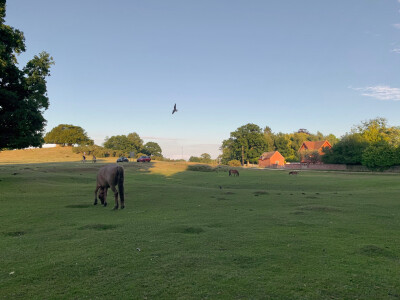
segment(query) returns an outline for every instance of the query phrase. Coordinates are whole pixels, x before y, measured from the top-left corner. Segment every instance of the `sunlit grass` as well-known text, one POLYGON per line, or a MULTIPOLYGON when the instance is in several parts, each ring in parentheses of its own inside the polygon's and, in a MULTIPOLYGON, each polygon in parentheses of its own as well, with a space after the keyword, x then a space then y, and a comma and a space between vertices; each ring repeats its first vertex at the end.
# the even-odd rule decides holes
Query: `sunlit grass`
POLYGON ((301 172, 296 176, 289 176, 286 171, 242 170, 239 177, 229 177, 226 172, 185 171, 184 163, 125 163, 126 209, 115 211, 108 207, 92 206, 97 171, 104 163, 84 164, 77 162, 58 163, 0 165, 0 298, 9 299, 206 299, 395 299, 400 293, 398 278, 400 271, 400 204, 398 197, 400 190, 400 174, 350 174, 335 172, 301 172))

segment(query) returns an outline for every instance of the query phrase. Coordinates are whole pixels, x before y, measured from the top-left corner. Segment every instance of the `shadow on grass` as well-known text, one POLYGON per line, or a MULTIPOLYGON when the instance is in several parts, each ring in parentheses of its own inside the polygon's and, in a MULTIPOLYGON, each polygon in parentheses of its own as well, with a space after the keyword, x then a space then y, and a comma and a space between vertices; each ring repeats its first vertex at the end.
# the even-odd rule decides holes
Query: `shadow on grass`
POLYGON ((191 234, 199 234, 205 231, 204 230, 204 229, 200 227, 180 227, 176 229, 177 234, 178 233, 191 234))
POLYGON ((14 231, 12 232, 8 232, 4 233, 5 236, 14 237, 18 237, 26 234, 26 232, 24 231, 14 231))
POLYGON ((82 230, 88 229, 92 230, 99 230, 97 231, 109 230, 117 228, 117 225, 107 224, 91 224, 83 226, 77 229, 82 230))
POLYGON ((301 210, 309 211, 326 212, 341 212, 342 210, 338 208, 325 206, 303 206, 298 208, 301 210))
POLYGON ((358 250, 358 253, 364 255, 371 257, 383 257, 395 259, 398 257, 395 254, 388 250, 377 246, 375 245, 365 245, 358 250))
POLYGON ((75 205, 70 205, 64 206, 67 208, 88 208, 94 206, 91 204, 73 204, 75 205))

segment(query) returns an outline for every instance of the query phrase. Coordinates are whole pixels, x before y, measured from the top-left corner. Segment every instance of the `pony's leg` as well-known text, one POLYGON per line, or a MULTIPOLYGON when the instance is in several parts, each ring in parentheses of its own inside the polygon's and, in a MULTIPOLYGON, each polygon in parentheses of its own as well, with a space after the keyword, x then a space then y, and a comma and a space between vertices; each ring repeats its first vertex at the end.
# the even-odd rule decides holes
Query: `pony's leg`
POLYGON ((95 196, 94 205, 97 205, 97 194, 100 187, 101 186, 97 186, 95 190, 95 196))
POLYGON ((106 206, 107 206, 107 200, 106 202, 107 196, 108 188, 104 188, 104 201, 103 205, 106 206))
POLYGON ((119 206, 118 201, 118 192, 115 186, 111 186, 112 192, 113 190, 115 200, 115 204, 114 208, 115 210, 118 209, 119 206))

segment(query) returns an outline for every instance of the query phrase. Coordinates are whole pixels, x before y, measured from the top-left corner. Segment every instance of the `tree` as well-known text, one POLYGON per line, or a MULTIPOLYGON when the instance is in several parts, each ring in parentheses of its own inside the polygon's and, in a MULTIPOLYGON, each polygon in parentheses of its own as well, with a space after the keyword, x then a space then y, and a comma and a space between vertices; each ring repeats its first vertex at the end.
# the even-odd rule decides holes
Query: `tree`
POLYGON ((400 144, 400 127, 388 127, 386 118, 377 118, 362 122, 360 125, 355 126, 352 130, 353 133, 359 133, 368 143, 372 144, 382 142, 388 142, 389 144, 398 145, 400 144))
POLYGON ((124 135, 119 135, 115 136, 112 136, 105 141, 104 146, 106 148, 114 150, 121 150, 127 153, 130 153, 128 152, 132 151, 133 146, 130 140, 124 135))
POLYGON ((372 144, 366 148, 363 152, 362 157, 362 164, 368 167, 369 169, 374 170, 382 171, 390 167, 399 163, 399 159, 397 150, 394 146, 387 142, 381 142, 372 144))
POLYGON ((204 154, 200 154, 202 155, 200 156, 202 160, 202 162, 207 163, 211 163, 211 158, 210 154, 206 153, 202 153, 204 154))
POLYGON ((134 133, 129 133, 127 136, 128 139, 131 143, 132 147, 131 149, 136 153, 140 151, 142 151, 143 147, 143 141, 140 137, 136 132, 132 132, 134 133))
POLYGON ((147 142, 143 147, 142 152, 146 154, 146 155, 157 156, 162 157, 162 152, 161 147, 157 144, 159 143, 151 142, 147 142))
POLYGON ((25 51, 25 40, 23 32, 8 25, 4 25, 6 12, 6 0, 0 0, 0 112, 0 148, 18 149, 33 146, 35 147, 43 145, 43 135, 46 122, 42 114, 49 106, 49 100, 47 96, 46 77, 50 75, 50 67, 54 62, 52 57, 46 52, 42 52, 27 63, 27 65, 20 70, 18 67, 17 55, 25 51))
POLYGON ((264 129, 263 134, 264 132, 264 137, 266 144, 266 151, 273 151, 275 149, 274 146, 274 135, 270 127, 266 126, 264 129))
POLYGON ((208 163, 210 163, 212 162, 210 154, 206 153, 202 153, 200 157, 192 156, 189 158, 189 162, 208 163))
POLYGON ((324 163, 343 164, 347 164, 356 165, 362 163, 362 156, 363 152, 370 144, 365 140, 361 134, 356 133, 344 135, 340 141, 333 145, 331 149, 324 149, 324 154, 321 158, 324 163))
POLYGON ((302 161, 309 163, 315 164, 321 162, 321 156, 318 151, 319 150, 305 150, 307 151, 302 151, 301 156, 302 154, 302 161))
POLYGON ((221 148, 223 152, 223 159, 227 162, 234 159, 242 161, 242 150, 244 155, 244 161, 254 163, 258 161, 258 159, 263 152, 266 151, 267 146, 261 128, 257 125, 250 123, 240 127, 235 131, 231 132, 229 140, 224 140, 221 148))
POLYGON ((137 133, 131 133, 126 136, 127 135, 122 135, 112 136, 105 141, 104 146, 106 148, 114 150, 119 150, 125 153, 123 154, 125 155, 129 155, 127 154, 133 151, 137 154, 142 151, 143 147, 143 141, 139 136, 137 133))
POLYGON ((87 135, 87 133, 81 127, 67 124, 60 124, 45 135, 44 140, 47 143, 59 144, 64 145, 70 145, 77 144, 81 146, 86 145, 92 145, 95 143, 87 135))
POLYGON ((291 143, 290 136, 286 134, 279 132, 279 133, 275 135, 275 139, 274 141, 275 145, 275 149, 280 152, 283 157, 284 155, 285 160, 296 160, 296 154, 295 150, 291 147, 291 143))

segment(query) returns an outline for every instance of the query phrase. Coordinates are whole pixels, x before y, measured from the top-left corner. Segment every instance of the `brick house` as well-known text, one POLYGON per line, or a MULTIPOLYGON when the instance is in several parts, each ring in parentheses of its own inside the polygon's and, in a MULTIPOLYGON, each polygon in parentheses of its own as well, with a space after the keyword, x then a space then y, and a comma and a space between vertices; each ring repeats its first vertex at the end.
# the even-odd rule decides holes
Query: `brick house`
POLYGON ((274 151, 270 152, 266 152, 262 154, 258 161, 258 165, 261 167, 281 166, 284 166, 285 164, 285 160, 283 156, 277 151, 274 151))
POLYGON ((305 162, 302 155, 301 154, 310 151, 308 152, 318 151, 319 155, 324 155, 323 151, 323 148, 332 148, 332 145, 328 142, 330 141, 324 140, 326 141, 307 141, 303 142, 303 143, 298 151, 300 153, 302 162, 305 162))

